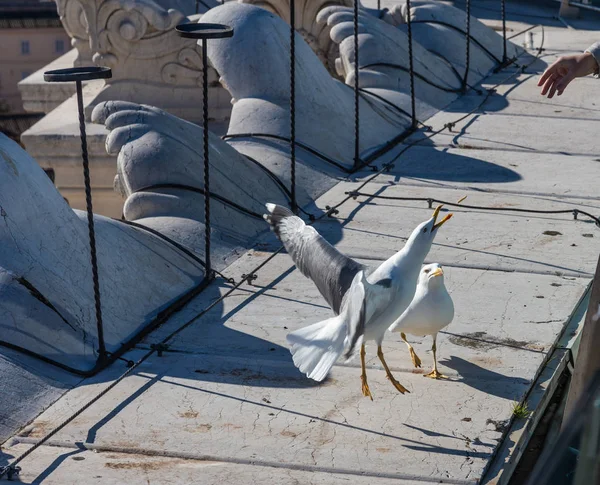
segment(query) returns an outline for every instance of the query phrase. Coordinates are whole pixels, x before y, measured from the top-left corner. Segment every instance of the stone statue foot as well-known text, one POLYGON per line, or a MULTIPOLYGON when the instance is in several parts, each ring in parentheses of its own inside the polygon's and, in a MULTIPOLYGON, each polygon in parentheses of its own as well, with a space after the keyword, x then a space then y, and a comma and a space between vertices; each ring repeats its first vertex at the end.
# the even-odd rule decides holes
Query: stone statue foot
MULTIPOLYGON (((410 85, 408 39, 404 31, 361 10, 359 17, 359 86, 369 92, 383 97, 406 112, 411 110, 410 103, 410 85)), ((418 42, 413 41, 413 55, 415 74, 415 94, 417 101, 417 117, 427 117, 456 98, 461 88, 461 83, 450 65, 444 60, 424 49, 418 42)), ((340 57, 336 62, 337 73, 345 78, 345 83, 353 87, 355 74, 354 63, 354 30, 352 9, 338 6, 325 8, 318 14, 317 21, 327 23, 331 28, 330 34, 333 41, 339 44, 340 57)))
MULTIPOLYGON (((203 128, 183 120, 154 107, 125 102, 115 101, 97 105, 92 114, 92 120, 97 123, 103 123, 110 132, 106 141, 107 153, 117 155, 117 174, 114 186, 126 197, 123 212, 125 220, 138 221, 167 233, 192 249, 203 246, 203 231, 198 228, 204 224, 204 199, 203 128)), ((259 162, 250 161, 218 137, 209 132, 209 144, 211 207, 211 221, 216 237, 224 243, 223 249, 236 245, 245 245, 266 228, 262 216, 265 201, 275 200, 284 205, 289 204, 286 192, 259 162)))

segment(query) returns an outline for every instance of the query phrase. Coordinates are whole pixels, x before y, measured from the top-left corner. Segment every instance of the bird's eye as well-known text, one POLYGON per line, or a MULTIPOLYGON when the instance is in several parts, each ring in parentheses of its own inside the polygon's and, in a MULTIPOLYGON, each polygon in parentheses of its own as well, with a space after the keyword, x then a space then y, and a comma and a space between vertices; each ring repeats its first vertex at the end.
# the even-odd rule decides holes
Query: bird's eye
POLYGON ((427 233, 428 230, 426 226, 423 230, 423 233, 427 233))
POLYGON ((426 273, 426 274, 430 272, 432 270, 428 269, 424 269, 424 273, 426 273))

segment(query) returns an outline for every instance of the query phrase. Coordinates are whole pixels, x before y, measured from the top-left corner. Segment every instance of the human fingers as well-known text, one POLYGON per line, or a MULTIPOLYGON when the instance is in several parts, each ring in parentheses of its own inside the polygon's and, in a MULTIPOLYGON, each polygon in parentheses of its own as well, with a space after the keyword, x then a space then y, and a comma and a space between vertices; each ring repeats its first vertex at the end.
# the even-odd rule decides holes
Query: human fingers
POLYGON ((557 81, 556 85, 556 89, 558 93, 559 97, 561 95, 572 80, 575 79, 576 75, 573 71, 569 71, 568 73, 559 80, 557 81))
POLYGON ((547 79, 542 89, 541 94, 542 96, 546 96, 549 91, 556 82, 557 76, 553 75, 548 78, 547 79))
POLYGON ((556 61, 555 63, 548 67, 544 72, 540 78, 538 82, 538 86, 542 86, 547 80, 547 79, 555 73, 557 69, 556 65, 556 61))

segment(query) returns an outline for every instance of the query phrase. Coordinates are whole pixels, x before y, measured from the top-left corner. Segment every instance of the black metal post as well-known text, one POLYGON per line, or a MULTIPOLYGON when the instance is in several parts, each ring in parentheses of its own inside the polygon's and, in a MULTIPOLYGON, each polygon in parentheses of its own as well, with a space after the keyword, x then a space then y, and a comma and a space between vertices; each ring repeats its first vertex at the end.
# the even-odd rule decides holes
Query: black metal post
POLYGON ((104 338, 102 313, 100 293, 95 232, 92 201, 91 185, 84 112, 82 88, 82 81, 86 80, 111 78, 112 74, 110 68, 100 67, 82 67, 49 71, 43 74, 46 82, 71 82, 75 81, 80 133, 85 191, 88 232, 90 247, 90 257, 91 261, 97 332, 99 361, 102 361, 107 358, 107 353, 104 338))
POLYGON ((503 50, 502 65, 506 65, 508 60, 507 55, 507 47, 506 24, 506 15, 505 0, 501 0, 501 14, 502 18, 503 40, 503 50))
POLYGON ((290 145, 291 167, 291 186, 290 190, 291 206, 292 212, 297 213, 298 208, 296 192, 296 136, 295 113, 295 103, 296 99, 295 86, 295 0, 290 0, 290 145))
POLYGON ((76 82, 77 100, 83 165, 83 170, 85 189, 87 217, 91 259, 96 319, 97 329, 99 359, 106 358, 106 351, 104 339, 102 315, 97 260, 95 232, 92 203, 91 184, 90 176, 84 113, 82 89, 82 82, 78 79, 76 82))
POLYGON ((471 19, 471 14, 470 12, 471 8, 471 4, 470 0, 467 0, 466 3, 466 64, 464 77, 463 82, 463 90, 466 91, 468 86, 468 78, 470 66, 470 49, 471 37, 470 33, 471 19))
POLYGON ((207 43, 207 39, 202 39, 203 68, 203 137, 204 177, 204 200, 205 222, 205 266, 206 276, 211 279, 213 277, 211 261, 211 234, 210 211, 210 176, 209 153, 208 124, 208 66, 207 43))
POLYGON ((412 27, 411 14, 411 7, 410 0, 406 0, 407 14, 407 25, 409 60, 410 81, 411 103, 411 128, 416 130, 417 124, 415 97, 414 70, 413 49, 412 27))
POLYGON ((355 112, 354 116, 355 126, 355 139, 354 162, 354 169, 358 169, 361 165, 360 154, 360 127, 359 104, 359 54, 358 31, 358 10, 359 0, 354 0, 354 58, 354 68, 355 72, 354 85, 354 98, 355 112))
POLYGON ((200 0, 195 0, 195 13, 198 14, 199 12, 199 8, 200 0))
POLYGON ((205 245, 205 278, 211 281, 214 276, 211 260, 211 240, 210 199, 211 195, 210 190, 209 136, 208 127, 208 60, 207 47, 208 39, 219 39, 233 37, 233 28, 220 24, 198 23, 189 23, 187 24, 181 24, 176 27, 176 31, 181 37, 202 40, 203 72, 202 80, 203 98, 203 154, 204 162, 203 167, 204 189, 205 245))

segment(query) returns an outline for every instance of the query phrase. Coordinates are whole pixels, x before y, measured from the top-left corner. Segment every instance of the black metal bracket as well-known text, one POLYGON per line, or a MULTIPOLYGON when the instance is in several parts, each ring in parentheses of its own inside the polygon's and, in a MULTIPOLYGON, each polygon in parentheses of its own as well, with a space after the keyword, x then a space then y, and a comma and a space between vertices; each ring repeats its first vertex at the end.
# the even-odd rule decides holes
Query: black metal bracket
POLYGON ((258 278, 257 274, 253 273, 249 273, 251 274, 242 274, 241 279, 243 280, 241 281, 246 281, 250 284, 258 278))
POLYGON ((333 208, 328 205, 326 205, 325 208, 329 217, 333 217, 335 215, 339 214, 339 210, 335 208, 333 208))
POLYGON ((164 343, 159 343, 155 344, 151 344, 149 349, 156 351, 158 357, 162 357, 164 351, 168 351, 169 349, 169 345, 164 343))
POLYGON ((112 72, 110 68, 106 67, 89 66, 87 67, 79 67, 47 71, 44 74, 44 80, 47 82, 72 82, 112 78, 112 72))
POLYGON ((12 465, 8 465, 0 469, 0 479, 4 476, 6 476, 9 481, 18 476, 21 470, 21 467, 12 465))
POLYGON ((202 23, 184 23, 176 26, 176 30, 179 35, 184 38, 201 39, 215 39, 228 38, 233 36, 234 32, 233 28, 222 24, 202 23))

